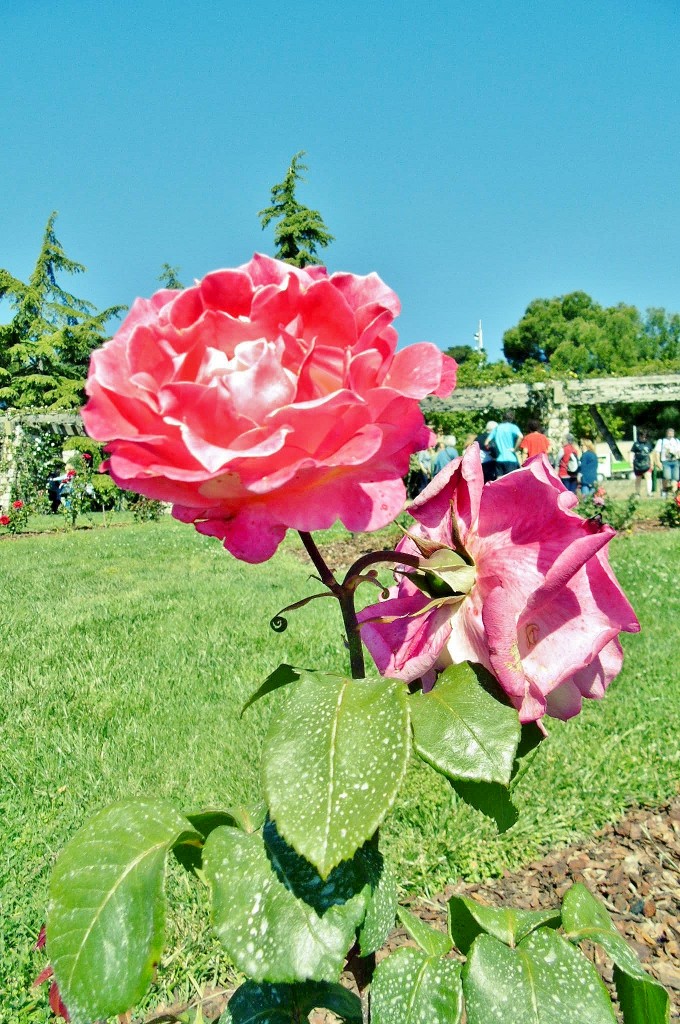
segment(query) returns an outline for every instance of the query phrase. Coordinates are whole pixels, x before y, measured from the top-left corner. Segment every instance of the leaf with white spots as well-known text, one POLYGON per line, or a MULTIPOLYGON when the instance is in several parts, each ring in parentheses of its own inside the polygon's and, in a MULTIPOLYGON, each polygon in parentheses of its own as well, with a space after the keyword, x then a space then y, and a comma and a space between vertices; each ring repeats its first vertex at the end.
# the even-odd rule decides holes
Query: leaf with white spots
POLYGON ((566 936, 570 941, 577 942, 587 940, 601 945, 616 965, 615 982, 625 1024, 664 1024, 669 1019, 670 1009, 669 997, 663 987, 643 969, 634 953, 615 927, 602 903, 582 883, 577 883, 566 892, 563 901, 562 915, 566 936))
POLYGON ((428 956, 443 956, 452 949, 452 942, 447 935, 429 925, 420 918, 403 907, 399 907, 398 912, 402 925, 410 936, 428 956))
POLYGON ((401 948, 378 964, 371 987, 371 1024, 458 1024, 462 1019, 463 1004, 459 964, 452 960, 427 955, 419 949, 401 948))
POLYGON ((386 940, 394 924, 397 909, 398 895, 396 876, 392 867, 389 863, 383 862, 379 880, 370 897, 365 917, 360 929, 358 937, 360 954, 363 958, 380 949, 386 940))
POLYGON ((361 1002, 355 994, 337 983, 311 982, 292 984, 273 984, 248 981, 234 992, 225 1011, 220 1018, 219 1024, 287 1024, 306 1020, 313 1009, 330 1009, 344 1024, 361 1024, 362 1019, 361 1002))
POLYGON ((467 954, 472 943, 479 934, 488 933, 507 945, 513 947, 534 930, 542 926, 559 927, 561 917, 559 909, 550 909, 539 911, 529 911, 512 908, 497 908, 483 905, 468 897, 454 896, 448 901, 448 928, 451 941, 461 953, 467 954))
POLYGON ((520 726, 517 710, 499 702, 482 687, 469 664, 464 663, 447 668, 431 691, 415 693, 410 699, 415 749, 421 758, 449 778, 507 784, 510 780, 520 737, 520 726))
POLYGON ((463 970, 463 989, 468 1024, 555 1024, 616 1024, 615 1014, 605 986, 591 963, 578 951, 553 930, 541 928, 533 932, 513 949, 486 933, 475 940, 463 970))
POLYGON ((316 867, 324 878, 335 865, 350 857, 377 830, 394 801, 406 771, 410 750, 410 735, 407 690, 403 682, 385 679, 353 680, 343 676, 305 673, 289 690, 288 699, 270 729, 264 745, 263 764, 264 790, 270 812, 285 840, 316 867))
POLYGON ((140 1000, 148 988, 163 948, 165 911, 163 891, 167 853, 175 844, 201 842, 189 821, 165 801, 137 800, 116 803, 96 814, 67 844, 55 865, 50 884, 50 902, 47 917, 47 948, 61 995, 75 1024, 123 1013, 140 1000))
POLYGON ((308 980, 336 981, 358 928, 365 915, 372 884, 377 883, 379 867, 372 851, 360 850, 352 861, 339 865, 324 881, 313 867, 284 843, 272 822, 267 822, 263 832, 249 835, 228 827, 217 828, 208 838, 203 852, 204 873, 212 891, 214 927, 221 942, 237 966, 254 981, 290 982, 308 980))

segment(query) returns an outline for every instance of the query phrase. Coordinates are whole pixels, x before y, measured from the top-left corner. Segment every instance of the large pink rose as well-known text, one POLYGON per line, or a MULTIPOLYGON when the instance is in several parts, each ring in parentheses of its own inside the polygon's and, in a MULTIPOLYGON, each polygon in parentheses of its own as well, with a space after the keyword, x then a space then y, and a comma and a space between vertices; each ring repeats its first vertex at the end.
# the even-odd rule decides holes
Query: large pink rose
POLYGON ((410 507, 415 523, 397 550, 422 556, 428 575, 399 573, 399 582, 386 600, 361 612, 362 636, 382 674, 410 681, 423 677, 425 689, 433 684, 436 669, 466 661, 482 664, 495 676, 519 712, 522 722, 537 720, 545 713, 565 719, 579 712, 583 697, 600 698, 622 665, 619 631, 637 632, 640 626, 608 563, 606 547, 615 531, 593 520, 585 521, 572 510, 578 499, 561 484, 543 455, 530 460, 520 469, 484 487, 478 448, 475 444, 442 471, 410 507))
POLYGON ((400 308, 396 295, 374 274, 363 277, 340 273, 329 276, 323 267, 300 269, 258 254, 238 269, 214 271, 186 291, 160 291, 148 300, 138 298, 115 337, 92 355, 83 419, 90 436, 108 442, 108 469, 119 486, 174 503, 173 516, 221 539, 234 556, 256 563, 271 557, 289 527, 305 531, 327 528, 338 518, 352 531, 374 530, 390 522, 402 507, 410 453, 430 444, 431 433, 425 425, 417 401, 430 394, 449 395, 455 384, 456 364, 433 345, 421 342, 396 353, 397 334, 391 325, 400 308))

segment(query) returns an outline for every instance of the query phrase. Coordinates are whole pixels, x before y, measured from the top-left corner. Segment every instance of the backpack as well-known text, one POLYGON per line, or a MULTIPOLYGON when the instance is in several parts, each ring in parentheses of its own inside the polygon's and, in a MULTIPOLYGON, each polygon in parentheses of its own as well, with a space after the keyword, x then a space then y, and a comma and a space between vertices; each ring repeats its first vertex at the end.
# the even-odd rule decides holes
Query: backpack
POLYGON ((569 456, 566 468, 568 475, 574 475, 578 472, 579 468, 579 461, 576 453, 572 451, 569 456))

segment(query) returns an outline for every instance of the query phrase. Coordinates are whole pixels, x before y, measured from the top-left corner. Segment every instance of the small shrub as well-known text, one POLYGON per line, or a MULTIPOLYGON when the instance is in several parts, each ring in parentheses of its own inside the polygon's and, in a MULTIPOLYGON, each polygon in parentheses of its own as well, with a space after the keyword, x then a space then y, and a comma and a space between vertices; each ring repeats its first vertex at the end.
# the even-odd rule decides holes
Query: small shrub
POLYGON ((29 511, 27 504, 22 499, 16 499, 9 506, 7 513, 0 515, 0 527, 4 527, 9 533, 14 534, 20 533, 27 528, 29 511))
POLYGON ((634 520, 636 510, 639 504, 639 498, 635 495, 630 495, 626 501, 617 501, 608 497, 604 488, 600 486, 594 494, 582 498, 579 512, 587 518, 599 516, 602 521, 610 526, 618 532, 629 530, 634 520))
POLYGON ((659 515, 659 522, 663 525, 672 528, 680 528, 680 493, 675 493, 673 498, 665 503, 659 515))
POLYGON ((135 522, 140 523, 160 520, 164 514, 166 506, 164 502, 153 500, 138 494, 129 494, 127 497, 127 506, 132 511, 133 517, 135 522))

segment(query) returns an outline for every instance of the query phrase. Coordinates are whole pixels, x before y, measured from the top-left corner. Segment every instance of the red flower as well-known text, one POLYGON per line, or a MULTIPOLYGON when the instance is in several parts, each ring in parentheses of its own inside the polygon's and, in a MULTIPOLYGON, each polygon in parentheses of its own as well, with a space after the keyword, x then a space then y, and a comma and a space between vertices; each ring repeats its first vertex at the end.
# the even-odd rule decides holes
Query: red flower
POLYGON ((83 459, 88 461, 92 459, 91 453, 85 452, 82 455, 83 459))
POLYGON ((8 526, 10 523, 10 517, 7 515, 3 515, 1 516, 0 517, 0 526, 8 526))
POLYGON ((15 509, 21 509, 24 505, 23 501, 19 500, 17 500, 13 502, 12 507, 15 509))
POLYGON ((67 471, 66 476, 66 480, 71 480, 77 475, 75 469, 71 469, 67 471))

